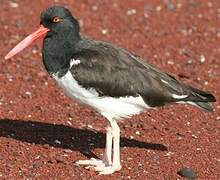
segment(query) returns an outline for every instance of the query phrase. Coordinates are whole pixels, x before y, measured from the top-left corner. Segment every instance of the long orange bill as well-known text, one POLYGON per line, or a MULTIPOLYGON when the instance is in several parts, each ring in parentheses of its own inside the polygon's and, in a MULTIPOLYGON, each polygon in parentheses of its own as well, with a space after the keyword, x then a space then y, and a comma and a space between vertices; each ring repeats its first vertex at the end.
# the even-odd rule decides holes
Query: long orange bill
POLYGON ((13 48, 5 57, 5 59, 8 59, 12 57, 23 50, 24 49, 29 46, 38 39, 44 36, 49 30, 48 28, 45 28, 42 24, 37 30, 28 36, 13 48))

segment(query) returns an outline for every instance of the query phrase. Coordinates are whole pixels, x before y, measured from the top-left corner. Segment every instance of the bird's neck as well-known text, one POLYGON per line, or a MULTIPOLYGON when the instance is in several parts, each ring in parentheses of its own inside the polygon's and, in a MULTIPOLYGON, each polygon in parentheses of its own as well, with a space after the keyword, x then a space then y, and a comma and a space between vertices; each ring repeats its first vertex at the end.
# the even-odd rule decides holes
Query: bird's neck
POLYGON ((61 77, 66 74, 70 66, 70 61, 72 56, 77 48, 76 49, 77 43, 81 40, 80 33, 74 34, 69 33, 71 34, 59 35, 49 35, 45 37, 43 47, 43 62, 46 69, 50 75, 51 75, 55 74, 61 77))

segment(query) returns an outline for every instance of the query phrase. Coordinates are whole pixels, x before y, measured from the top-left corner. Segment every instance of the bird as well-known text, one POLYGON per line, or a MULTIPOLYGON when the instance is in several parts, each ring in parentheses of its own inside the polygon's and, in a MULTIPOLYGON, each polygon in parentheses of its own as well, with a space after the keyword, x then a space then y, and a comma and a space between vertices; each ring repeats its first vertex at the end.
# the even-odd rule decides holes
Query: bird
POLYGON ((76 161, 77 164, 82 165, 94 170, 100 174, 111 174, 122 169, 120 158, 120 129, 118 125, 119 121, 147 111, 152 108, 160 107, 168 104, 177 103, 183 103, 193 105, 205 111, 213 112, 213 109, 210 102, 216 102, 215 96, 210 93, 193 87, 182 82, 171 75, 160 70, 154 66, 149 64, 140 57, 129 51, 116 45, 106 42, 89 38, 80 34, 80 26, 78 21, 66 7, 58 6, 51 6, 41 12, 40 21, 40 27, 13 48, 4 58, 9 59, 33 43, 39 38, 43 38, 43 46, 42 53, 43 63, 49 75, 51 76, 70 98, 82 104, 89 106, 106 118, 107 122, 106 131, 106 144, 103 157, 99 159, 94 158, 76 161))

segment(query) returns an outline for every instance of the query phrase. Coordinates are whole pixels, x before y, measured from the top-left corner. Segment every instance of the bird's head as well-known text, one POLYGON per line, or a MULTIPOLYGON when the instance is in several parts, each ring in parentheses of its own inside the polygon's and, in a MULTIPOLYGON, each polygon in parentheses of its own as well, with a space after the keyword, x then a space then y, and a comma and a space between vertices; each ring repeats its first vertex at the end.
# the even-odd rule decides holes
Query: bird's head
POLYGON ((65 33, 72 32, 79 33, 79 26, 78 21, 74 18, 69 10, 63 7, 59 6, 54 6, 47 9, 41 13, 41 20, 40 22, 42 26, 50 30, 51 35, 56 34, 62 35, 62 33, 65 37, 67 34, 65 33))
POLYGON ((8 59, 12 57, 30 45, 38 39, 47 36, 51 37, 52 36, 58 36, 67 37, 70 33, 74 35, 75 36, 79 36, 79 25, 78 21, 74 18, 69 10, 63 7, 59 6, 53 6, 48 8, 41 13, 40 22, 40 26, 36 31, 32 33, 28 36, 22 41, 13 48, 5 57, 5 59, 8 59))

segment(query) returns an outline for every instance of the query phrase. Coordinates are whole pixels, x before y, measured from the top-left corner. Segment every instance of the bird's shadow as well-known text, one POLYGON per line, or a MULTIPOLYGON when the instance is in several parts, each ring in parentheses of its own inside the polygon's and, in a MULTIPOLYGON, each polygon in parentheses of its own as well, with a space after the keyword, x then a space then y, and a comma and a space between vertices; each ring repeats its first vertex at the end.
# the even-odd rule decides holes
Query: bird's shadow
MULTIPOLYGON (((0 137, 4 137, 11 138, 25 142, 43 145, 48 145, 53 147, 57 147, 65 149, 69 149, 75 151, 79 151, 83 154, 88 157, 97 157, 92 153, 92 149, 97 148, 105 148, 105 134, 98 132, 86 129, 79 129, 63 125, 58 125, 40 122, 32 121, 16 120, 6 119, 2 119, 0 122, 0 137)), ((133 147, 144 148, 154 150, 166 151, 167 147, 161 144, 148 143, 132 139, 124 138, 126 137, 121 137, 121 147, 133 147)))

